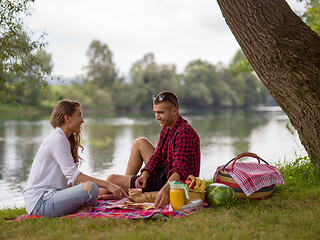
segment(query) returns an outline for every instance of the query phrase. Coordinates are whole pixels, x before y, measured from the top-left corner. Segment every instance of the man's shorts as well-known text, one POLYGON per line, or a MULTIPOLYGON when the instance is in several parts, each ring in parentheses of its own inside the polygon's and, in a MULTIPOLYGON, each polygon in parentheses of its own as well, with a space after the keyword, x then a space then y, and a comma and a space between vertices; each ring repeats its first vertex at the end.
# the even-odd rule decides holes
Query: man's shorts
MULTIPOLYGON (((167 172, 168 172, 166 167, 164 167, 154 175, 148 178, 147 181, 145 188, 142 189, 143 192, 159 191, 167 182, 167 172)), ((136 175, 131 177, 130 188, 136 188, 135 183, 136 179, 141 176, 140 175, 136 175)))

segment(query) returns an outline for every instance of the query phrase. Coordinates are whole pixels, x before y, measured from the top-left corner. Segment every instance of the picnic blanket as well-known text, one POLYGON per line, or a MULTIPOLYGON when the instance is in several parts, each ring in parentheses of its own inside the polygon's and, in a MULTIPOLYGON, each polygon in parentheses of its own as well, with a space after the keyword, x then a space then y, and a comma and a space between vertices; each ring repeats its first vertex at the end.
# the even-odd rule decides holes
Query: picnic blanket
MULTIPOLYGON (((86 212, 76 213, 60 217, 61 218, 102 218, 125 219, 149 219, 147 218, 154 219, 165 219, 170 217, 173 218, 181 218, 187 216, 191 214, 196 211, 190 212, 183 212, 173 211, 170 204, 164 207, 159 209, 143 210, 136 210, 131 206, 127 206, 123 203, 129 199, 125 198, 120 200, 99 200, 97 206, 93 208, 91 212, 86 212)), ((19 221, 31 219, 35 219, 44 218, 40 216, 25 214, 12 219, 6 219, 12 221, 19 221)))
MULTIPOLYGON (((284 181, 278 169, 274 166, 269 165, 265 164, 253 163, 245 163, 235 162, 234 168, 231 173, 231 164, 225 167, 224 171, 229 173, 231 177, 235 180, 245 194, 248 196, 264 187, 267 187, 276 184, 283 184, 284 186, 284 181)), ((216 182, 219 171, 223 169, 224 165, 218 167, 215 173, 213 178, 213 182, 216 182)))

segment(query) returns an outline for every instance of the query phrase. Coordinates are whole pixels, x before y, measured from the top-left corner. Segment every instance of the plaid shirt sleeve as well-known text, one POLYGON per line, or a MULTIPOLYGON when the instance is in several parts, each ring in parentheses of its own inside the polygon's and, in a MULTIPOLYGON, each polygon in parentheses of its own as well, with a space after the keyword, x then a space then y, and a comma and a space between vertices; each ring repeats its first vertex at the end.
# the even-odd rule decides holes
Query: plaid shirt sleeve
POLYGON ((164 128, 162 128, 157 146, 154 153, 150 158, 148 162, 145 167, 141 170, 141 173, 146 170, 150 173, 150 177, 151 176, 155 175, 157 169, 165 164, 166 160, 166 156, 163 156, 163 149, 164 149, 167 138, 170 131, 170 129, 166 127, 164 128))
POLYGON ((175 172, 179 174, 181 180, 186 180, 188 175, 193 175, 198 177, 200 172, 200 140, 197 134, 189 129, 185 129, 177 132, 173 140, 174 142, 173 157, 171 165, 170 169, 168 174, 169 176, 175 172))

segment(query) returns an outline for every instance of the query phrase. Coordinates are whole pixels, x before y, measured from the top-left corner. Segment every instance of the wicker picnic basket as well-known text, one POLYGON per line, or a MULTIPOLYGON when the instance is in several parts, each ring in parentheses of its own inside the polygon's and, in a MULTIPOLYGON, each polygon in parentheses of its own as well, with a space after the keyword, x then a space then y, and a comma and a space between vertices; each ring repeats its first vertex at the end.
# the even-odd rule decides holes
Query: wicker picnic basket
POLYGON ((231 160, 226 164, 224 166, 218 173, 216 182, 224 184, 229 186, 233 188, 236 194, 237 198, 246 199, 255 199, 259 200, 262 199, 267 198, 271 195, 275 185, 264 187, 248 196, 246 195, 235 180, 230 176, 229 172, 225 171, 226 166, 233 161, 231 168, 231 173, 234 169, 235 162, 241 158, 246 157, 252 157, 257 159, 260 165, 260 161, 262 161, 268 165, 269 165, 266 161, 257 156, 256 154, 248 152, 246 152, 240 154, 236 157, 231 160))

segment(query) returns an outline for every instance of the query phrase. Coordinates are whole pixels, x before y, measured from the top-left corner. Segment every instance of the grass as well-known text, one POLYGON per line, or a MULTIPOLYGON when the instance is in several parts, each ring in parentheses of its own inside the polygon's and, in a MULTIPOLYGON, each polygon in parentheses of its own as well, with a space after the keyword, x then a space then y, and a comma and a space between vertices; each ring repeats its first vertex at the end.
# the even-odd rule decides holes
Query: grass
MULTIPOLYGON (((229 207, 209 208, 181 219, 169 219, 168 221, 138 220, 90 219, 65 219, 61 218, 29 220, 21 222, 7 222, 0 219, 0 239, 127 239, 184 239, 280 239, 320 239, 320 210, 319 206, 320 194, 320 170, 314 167, 307 157, 299 158, 294 162, 278 167, 287 185, 276 187, 271 197, 261 201, 238 200, 235 204, 229 207)), ((25 209, 5 209, 0 211, 0 218, 17 216, 25 213, 25 209)))

